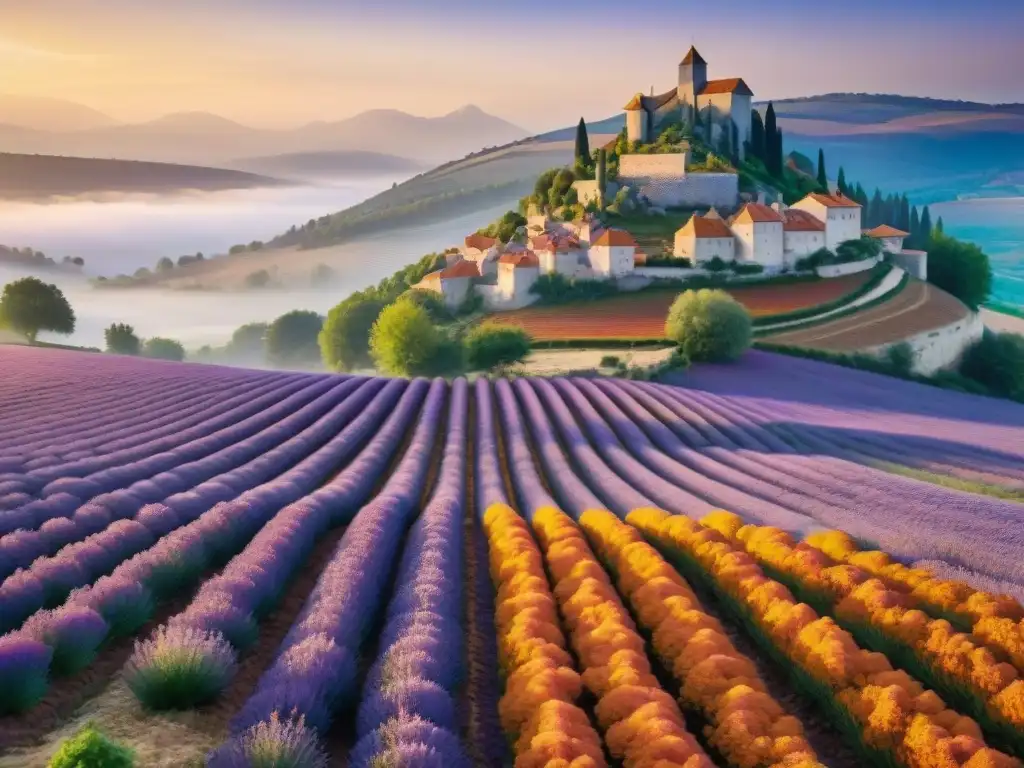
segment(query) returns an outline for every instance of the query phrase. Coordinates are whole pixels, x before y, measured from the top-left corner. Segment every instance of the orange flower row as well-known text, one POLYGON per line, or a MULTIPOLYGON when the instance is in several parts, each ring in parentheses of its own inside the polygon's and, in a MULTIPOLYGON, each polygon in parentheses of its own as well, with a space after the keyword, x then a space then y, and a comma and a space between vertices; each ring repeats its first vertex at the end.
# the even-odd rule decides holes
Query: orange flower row
POLYGON ((544 569, 540 552, 527 526, 516 512, 506 505, 492 505, 486 512, 483 522, 489 545, 490 572, 497 591, 495 616, 500 662, 506 674, 506 687, 499 704, 499 715, 504 729, 515 741, 515 768, 605 768, 606 764, 599 737, 586 715, 575 703, 582 692, 582 680, 573 665, 559 621, 557 609, 544 569))
POLYGON ((888 554, 875 550, 861 550, 852 537, 841 531, 825 531, 807 536, 806 543, 822 551, 837 561, 854 565, 881 579, 891 586, 909 593, 926 608, 962 617, 970 626, 985 618, 1002 618, 1017 622, 1024 620, 1024 608, 1013 596, 992 594, 974 588, 962 582, 940 579, 926 569, 909 567, 893 560, 888 554))
POLYGON ((726 535, 681 516, 671 516, 660 510, 635 510, 626 520, 660 544, 683 551, 716 580, 720 588, 746 607, 761 630, 782 654, 799 668, 831 689, 833 697, 851 713, 861 727, 865 745, 890 752, 906 768, 931 768, 935 766, 964 766, 968 768, 1020 768, 1020 762, 985 745, 976 722, 947 708, 939 697, 902 672, 894 670, 885 655, 860 649, 850 634, 828 617, 819 617, 810 606, 798 602, 784 586, 766 576, 751 554, 735 548, 726 535))
POLYGON ((704 612, 698 600, 684 580, 637 531, 607 511, 588 511, 581 517, 581 524, 618 576, 619 586, 643 626, 652 633, 654 649, 682 684, 681 699, 702 712, 709 723, 706 733, 709 741, 732 766, 747 768, 774 766, 790 768, 820 768, 821 764, 805 738, 801 722, 790 715, 770 696, 753 663, 734 648, 718 621, 704 612))
POLYGON ((971 632, 989 645, 1003 651, 1012 661, 1018 671, 1024 673, 1024 607, 1009 595, 996 595, 973 588, 961 582, 938 579, 926 569, 910 568, 891 559, 886 553, 878 551, 861 551, 851 537, 839 530, 813 534, 806 539, 807 543, 838 561, 856 566, 881 579, 889 586, 905 590, 929 613, 952 615, 971 627, 971 632))
POLYGON ((672 696, 663 690, 651 671, 644 643, 608 576, 595 557, 579 527, 564 513, 550 506, 535 511, 533 526, 544 552, 548 568, 555 583, 554 591, 583 671, 583 683, 597 698, 596 712, 609 752, 627 768, 660 768, 664 766, 682 766, 686 768, 712 768, 713 764, 686 728, 681 711, 672 696))
POLYGON ((884 636, 908 647, 937 673, 938 679, 949 679, 971 691, 995 717, 1018 727, 1024 726, 1024 684, 1011 664, 1001 663, 988 648, 979 646, 972 636, 958 632, 945 619, 932 619, 925 613, 912 607, 909 595, 891 588, 867 572, 851 564, 838 565, 823 551, 795 541, 789 534, 776 528, 744 525, 738 516, 725 512, 714 512, 700 522, 739 543, 759 561, 791 577, 807 588, 822 595, 834 604, 837 619, 875 628, 884 636))

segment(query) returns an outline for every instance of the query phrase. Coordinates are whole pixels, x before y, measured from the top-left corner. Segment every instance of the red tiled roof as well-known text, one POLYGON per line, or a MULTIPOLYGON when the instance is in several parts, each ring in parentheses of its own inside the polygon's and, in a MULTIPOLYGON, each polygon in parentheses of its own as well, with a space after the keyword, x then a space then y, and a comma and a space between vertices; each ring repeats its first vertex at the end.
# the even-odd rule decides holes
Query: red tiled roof
POLYGON ((563 252, 580 247, 578 239, 570 235, 544 234, 530 238, 530 247, 536 251, 553 251, 563 252))
POLYGON ((502 264, 509 264, 516 268, 540 267, 539 258, 531 250, 523 250, 525 251, 510 252, 502 255, 498 261, 502 264))
POLYGON ((443 270, 439 270, 426 274, 421 282, 440 282, 441 274, 443 270))
POLYGON ((698 238, 729 238, 733 237, 732 233, 724 221, 719 218, 699 216, 694 214, 680 230, 680 231, 698 238))
POLYGON ((480 277, 480 272, 475 262, 465 260, 461 260, 450 266, 440 272, 440 279, 451 279, 480 277))
POLYGON ((814 232, 824 232, 826 228, 824 223, 808 212, 802 210, 789 208, 785 210, 783 213, 785 231, 814 232))
POLYGON ((699 95, 710 95, 728 93, 735 93, 741 95, 753 96, 753 93, 742 78, 727 78, 729 79, 709 80, 699 95))
POLYGON ((483 251, 488 249, 498 243, 498 239, 494 238, 488 237, 479 233, 474 233, 465 237, 465 247, 483 251))
POLYGON ((747 203, 732 220, 737 221, 748 221, 754 223, 783 222, 783 218, 777 211, 766 205, 755 203, 747 203))
POLYGON ((612 228, 603 231, 599 237, 590 244, 596 246, 620 246, 624 247, 631 246, 635 248, 637 244, 633 237, 626 230, 612 228))
POLYGON ((911 234, 904 231, 893 227, 887 224, 882 224, 870 230, 865 230, 864 234, 870 237, 879 238, 888 238, 907 237, 911 234))
POLYGON ((810 193, 805 199, 810 198, 829 208, 861 208, 860 204, 838 192, 834 194, 810 193))

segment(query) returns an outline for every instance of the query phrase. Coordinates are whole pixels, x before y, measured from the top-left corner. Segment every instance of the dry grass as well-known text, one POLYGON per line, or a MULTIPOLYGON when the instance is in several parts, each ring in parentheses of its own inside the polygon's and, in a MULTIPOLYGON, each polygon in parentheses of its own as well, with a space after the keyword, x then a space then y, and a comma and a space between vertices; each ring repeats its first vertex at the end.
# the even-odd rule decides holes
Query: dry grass
POLYGON ((533 351, 524 363, 516 368, 528 374, 553 375, 564 372, 599 368, 602 357, 609 355, 615 356, 629 366, 651 367, 667 360, 675 348, 665 348, 629 350, 625 349, 558 349, 533 351))
POLYGON ((213 733, 201 712, 191 711, 163 714, 146 713, 122 680, 117 677, 105 691, 87 704, 60 728, 49 733, 45 742, 32 748, 15 750, 0 758, 0 768, 45 768, 61 742, 71 737, 90 721, 110 738, 135 750, 137 765, 147 768, 202 768, 206 753, 224 741, 228 733, 213 733))

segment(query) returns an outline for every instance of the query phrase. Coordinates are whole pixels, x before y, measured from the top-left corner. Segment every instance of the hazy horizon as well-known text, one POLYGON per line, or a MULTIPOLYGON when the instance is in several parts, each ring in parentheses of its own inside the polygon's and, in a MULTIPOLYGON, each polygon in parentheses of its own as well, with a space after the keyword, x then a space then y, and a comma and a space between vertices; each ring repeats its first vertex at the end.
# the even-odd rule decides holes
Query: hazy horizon
POLYGON ((583 116, 595 120, 616 113, 634 92, 671 86, 680 56, 694 42, 708 61, 711 77, 744 76, 759 99, 797 97, 837 91, 880 92, 996 103, 1024 101, 1017 30, 1024 28, 1024 5, 1010 0, 982 0, 969 6, 942 0, 907 0, 898 6, 879 0, 835 7, 794 0, 784 8, 745 0, 723 7, 653 0, 639 0, 627 9, 605 0, 570 0, 554 5, 525 0, 477 6, 464 0, 440 0, 427 10, 409 0, 336 4, 323 0, 221 0, 214 10, 198 0, 186 0, 170 5, 140 0, 39 0, 5 10, 0 40, 0 63, 5 73, 4 93, 69 100, 96 109, 121 122, 141 122, 176 112, 210 112, 255 127, 286 128, 317 120, 340 120, 370 109, 397 109, 421 116, 440 116, 470 103, 534 132, 557 128, 583 116), (587 45, 609 55, 553 57, 544 52, 587 50, 587 45))

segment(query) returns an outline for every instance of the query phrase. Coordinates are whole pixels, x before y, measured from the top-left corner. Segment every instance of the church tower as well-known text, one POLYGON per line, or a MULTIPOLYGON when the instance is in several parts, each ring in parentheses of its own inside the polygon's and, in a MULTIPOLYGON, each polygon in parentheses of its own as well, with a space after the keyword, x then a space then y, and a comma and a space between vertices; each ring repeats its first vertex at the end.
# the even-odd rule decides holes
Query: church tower
POLYGON ((679 65, 679 82, 677 91, 679 101, 684 110, 690 106, 697 107, 697 95, 702 92, 707 83, 707 63, 692 45, 688 52, 679 65))

